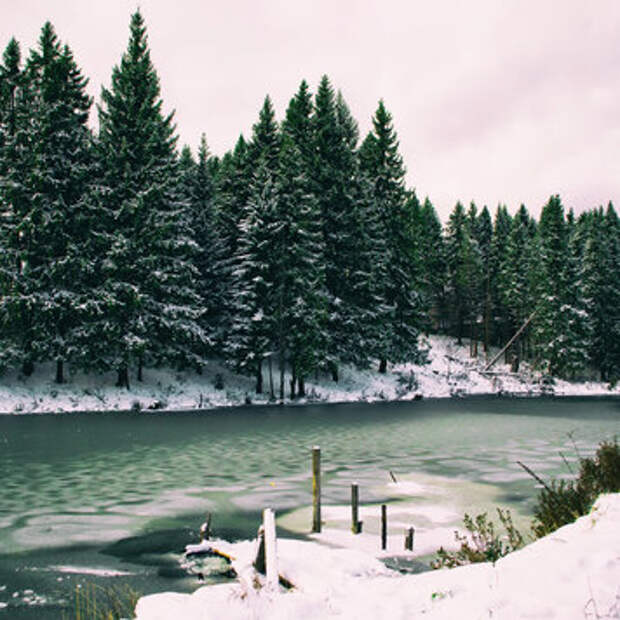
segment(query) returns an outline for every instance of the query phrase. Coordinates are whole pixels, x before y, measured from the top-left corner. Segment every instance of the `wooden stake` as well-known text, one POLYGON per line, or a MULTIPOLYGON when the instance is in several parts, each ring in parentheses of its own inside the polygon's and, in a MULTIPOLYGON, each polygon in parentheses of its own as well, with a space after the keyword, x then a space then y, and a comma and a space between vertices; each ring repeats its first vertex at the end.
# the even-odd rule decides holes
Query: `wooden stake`
POLYGON ((386 550, 387 546, 387 507, 384 503, 381 506, 381 546, 382 550, 386 550))
POLYGON ((407 529, 405 529, 405 550, 413 551, 414 533, 414 529, 415 528, 411 527, 407 529))
POLYGON ((352 518, 352 530, 353 534, 359 534, 361 531, 361 524, 359 520, 359 488, 357 483, 353 483, 351 486, 351 496, 352 518))
POLYGON ((279 582, 277 559, 277 547, 276 538, 275 515, 272 509, 264 509, 263 516, 263 520, 265 547, 266 586, 271 589, 277 590, 279 582))
POLYGON ((211 512, 207 513, 206 521, 201 525, 200 532, 200 541, 209 540, 211 533, 211 521, 212 517, 211 512))
POLYGON ((320 479, 321 475, 320 466, 321 454, 320 447, 314 446, 312 450, 312 482, 313 504, 313 514, 312 533, 321 533, 321 481, 320 479))
POLYGON ((265 526, 261 525, 258 530, 257 537, 257 550, 255 559, 253 565, 257 572, 264 574, 266 570, 265 551, 265 544, 264 527, 265 526))

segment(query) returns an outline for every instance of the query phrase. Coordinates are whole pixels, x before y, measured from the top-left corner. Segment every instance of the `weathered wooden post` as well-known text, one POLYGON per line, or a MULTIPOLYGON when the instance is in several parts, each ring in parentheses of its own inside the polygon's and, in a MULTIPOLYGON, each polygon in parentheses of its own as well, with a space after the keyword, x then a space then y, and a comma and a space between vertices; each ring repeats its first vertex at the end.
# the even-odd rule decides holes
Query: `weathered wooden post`
POLYGON ((273 589, 277 589, 279 584, 277 557, 277 545, 276 538, 275 515, 272 509, 264 509, 263 516, 264 537, 265 545, 265 561, 266 587, 273 589))
POLYGON ((211 522, 212 516, 210 512, 207 515, 206 521, 201 525, 200 530, 200 542, 202 542, 209 539, 211 535, 211 522))
POLYGON ((405 529, 405 550, 412 551, 413 551, 414 535, 415 530, 414 527, 409 527, 411 528, 405 529))
POLYGON ((382 550, 386 550, 387 546, 387 505, 383 504, 381 506, 381 540, 382 550))
POLYGON ((320 469, 321 452, 319 446, 314 446, 312 449, 312 481, 313 503, 313 514, 312 533, 321 533, 321 501, 320 497, 321 491, 321 482, 320 478, 321 474, 320 469))
POLYGON ((353 534, 359 534, 361 531, 361 523, 359 520, 359 488, 357 483, 352 483, 351 488, 351 497, 352 519, 352 527, 351 527, 353 534))

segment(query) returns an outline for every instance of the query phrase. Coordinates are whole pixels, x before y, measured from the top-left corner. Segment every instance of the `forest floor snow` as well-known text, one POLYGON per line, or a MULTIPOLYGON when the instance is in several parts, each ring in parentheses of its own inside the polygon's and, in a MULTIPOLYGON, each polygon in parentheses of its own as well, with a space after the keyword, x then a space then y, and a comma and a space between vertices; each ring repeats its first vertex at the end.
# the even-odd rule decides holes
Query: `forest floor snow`
MULTIPOLYGON (((38 365, 33 375, 25 377, 15 370, 0 376, 0 413, 42 413, 47 412, 162 409, 171 410, 187 410, 269 403, 269 378, 266 367, 264 373, 265 395, 254 394, 254 379, 233 373, 218 361, 210 361, 201 373, 160 369, 145 369, 142 383, 133 379, 129 390, 115 387, 115 373, 89 374, 68 370, 66 383, 59 385, 54 382, 54 364, 38 365)), ((551 395, 562 396, 599 396, 620 395, 620 384, 611 389, 608 384, 599 382, 569 382, 554 378, 551 384, 543 382, 543 376, 524 362, 518 374, 511 373, 508 365, 499 362, 488 372, 484 371, 488 359, 482 354, 475 358, 470 357, 468 343, 457 345, 454 338, 446 336, 431 336, 421 343, 428 349, 428 364, 389 364, 387 373, 381 374, 375 368, 362 370, 342 365, 338 383, 326 375, 306 380, 307 397, 293 401, 299 403, 412 400, 416 398, 439 398, 472 395, 502 395, 525 396, 551 395)), ((276 394, 279 390, 279 374, 274 364, 273 374, 276 394)))
POLYGON ((137 620, 162 620, 181 618, 188 620, 237 619, 299 620, 336 617, 342 619, 386 618, 475 619, 490 618, 512 620, 516 618, 578 620, 593 618, 620 618, 620 493, 600 496, 590 514, 497 561, 411 575, 403 575, 389 569, 374 556, 357 550, 329 548, 316 542, 281 539, 277 541, 278 571, 294 585, 293 589, 256 588, 251 566, 255 545, 249 541, 231 544, 227 551, 235 556, 234 565, 240 578, 237 582, 200 588, 192 594, 164 593, 146 596, 139 600, 136 610, 137 620))

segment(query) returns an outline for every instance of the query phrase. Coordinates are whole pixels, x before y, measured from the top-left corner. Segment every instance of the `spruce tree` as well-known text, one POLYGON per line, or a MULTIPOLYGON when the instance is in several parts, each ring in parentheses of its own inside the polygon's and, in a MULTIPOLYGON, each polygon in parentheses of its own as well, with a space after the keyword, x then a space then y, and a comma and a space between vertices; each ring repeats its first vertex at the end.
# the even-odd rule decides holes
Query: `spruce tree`
POLYGON ((537 314, 535 321, 535 333, 538 352, 544 367, 549 374, 567 377, 573 377, 585 364, 588 343, 584 340, 587 336, 584 332, 584 311, 578 290, 579 286, 569 251, 568 227, 564 215, 563 205, 558 195, 553 195, 542 209, 539 228, 540 234, 541 281, 539 285, 537 314))
POLYGON ((486 295, 486 284, 484 259, 484 253, 489 250, 481 244, 488 242, 482 235, 477 207, 472 200, 467 213, 467 228, 469 240, 468 272, 469 282, 468 291, 470 351, 470 356, 476 357, 478 352, 478 322, 479 316, 483 315, 486 295))
POLYGON ((485 205, 478 216, 476 224, 476 236, 480 253, 482 276, 483 282, 482 289, 483 346, 486 354, 489 350, 491 335, 492 309, 492 248, 493 226, 490 214, 487 207, 485 205))
MULTIPOLYGON (((532 272, 536 267, 535 261, 536 257, 530 217, 525 205, 522 205, 513 219, 506 254, 506 259, 502 266, 502 302, 510 313, 511 325, 511 332, 517 331, 531 314, 536 306, 536 300, 532 286, 532 272)), ((523 344, 528 340, 528 331, 513 346, 514 357, 513 362, 513 371, 517 371, 525 350, 523 344)))
POLYGON ((422 262, 422 272, 426 280, 426 302, 429 307, 429 316, 432 327, 436 330, 445 329, 447 308, 445 292, 446 288, 446 259, 442 226, 438 216, 429 198, 426 197, 420 209, 420 217, 419 230, 416 235, 417 241, 420 245, 420 254, 422 262))
POLYGON ((20 232, 10 235, 14 285, 5 302, 10 306, 22 333, 17 337, 24 361, 23 369, 28 374, 35 359, 56 361, 56 382, 64 382, 64 362, 76 361, 84 356, 81 345, 91 266, 82 250, 90 235, 88 197, 93 165, 90 151, 91 137, 87 125, 91 101, 85 91, 87 82, 76 65, 69 47, 61 45, 52 25, 48 22, 43 26, 37 49, 30 53, 16 101, 13 91, 13 130, 6 144, 9 165, 6 174, 6 198, 11 205, 14 228, 20 232))
POLYGON ((274 282, 274 317, 276 321, 276 335, 280 366, 280 397, 283 397, 284 369, 287 359, 291 369, 291 397, 295 397, 295 383, 297 379, 299 396, 305 396, 304 379, 319 367, 326 337, 324 331, 327 296, 325 286, 323 254, 323 242, 318 202, 312 188, 301 152, 291 136, 284 132, 277 185, 278 203, 277 223, 274 230, 276 267, 274 282))
POLYGON ((173 114, 163 116, 159 80, 151 61, 144 20, 137 11, 131 17, 129 45, 119 65, 113 68, 111 89, 102 89, 102 105, 99 110, 100 121, 99 146, 103 172, 102 182, 108 189, 105 198, 105 210, 98 233, 104 239, 105 255, 100 265, 100 276, 96 293, 99 299, 107 300, 100 317, 94 324, 103 346, 96 357, 97 365, 102 369, 117 368, 119 386, 129 386, 129 367, 137 364, 139 380, 143 363, 164 364, 174 366, 201 365, 208 341, 200 324, 202 312, 197 286, 198 272, 194 263, 198 248, 194 242, 188 205, 176 197, 177 160, 175 150, 173 114))
POLYGON ((362 166, 373 184, 373 196, 385 234, 385 254, 383 258, 385 277, 382 283, 385 306, 391 309, 391 315, 386 323, 380 327, 386 331, 377 351, 380 360, 379 371, 385 372, 388 360, 395 362, 423 360, 418 345, 418 335, 423 322, 420 275, 421 269, 418 261, 419 253, 414 239, 413 219, 408 206, 404 182, 405 170, 399 153, 397 136, 392 123, 392 118, 381 100, 373 119, 373 130, 362 147, 360 155, 362 166))
POLYGON ((239 240, 233 262, 233 318, 227 349, 231 353, 237 368, 256 377, 256 393, 263 393, 263 361, 273 355, 276 338, 275 327, 277 252, 274 230, 277 225, 278 200, 276 182, 279 159, 280 137, 271 100, 267 95, 260 111, 258 120, 253 127, 253 134, 248 151, 249 159, 255 170, 250 187, 250 198, 244 207, 243 218, 239 225, 239 240))
MULTIPOLYGON (((244 216, 245 207, 249 200, 251 183, 247 181, 252 175, 249 160, 247 143, 241 134, 233 151, 225 154, 219 163, 215 180, 215 203, 214 207, 216 232, 221 246, 221 258, 219 273, 222 291, 233 291, 235 284, 235 259, 240 241, 240 224, 244 216)), ((221 354, 225 353, 227 335, 231 332, 234 316, 234 304, 231 295, 225 295, 222 300, 219 320, 220 334, 216 341, 216 351, 221 354)))
POLYGON ((18 42, 13 37, 5 49, 0 67, 0 349, 0 369, 18 361, 21 355, 17 335, 22 332, 20 316, 14 312, 14 307, 11 301, 19 284, 18 231, 14 189, 9 181, 9 174, 15 176, 14 168, 20 160, 24 160, 23 153, 19 152, 20 144, 15 139, 19 114, 20 86, 22 81, 21 54, 18 42))
POLYGON ((338 380, 338 362, 351 362, 364 366, 367 362, 369 351, 362 349, 363 334, 369 335, 366 329, 369 314, 364 305, 367 301, 360 289, 361 280, 368 277, 367 260, 361 258, 362 247, 359 243, 362 233, 362 181, 354 150, 356 130, 353 120, 342 96, 338 99, 327 76, 323 76, 317 91, 312 119, 314 133, 311 177, 314 191, 319 204, 322 227, 327 298, 327 318, 324 363, 334 380, 338 380))
POLYGON ((591 339, 588 353, 590 363, 599 370, 602 379, 611 382, 617 381, 620 375, 620 227, 613 205, 609 203, 606 213, 601 207, 590 215, 583 226, 586 237, 583 256, 582 271, 583 288, 588 317, 591 327, 591 339))
POLYGON ((226 292, 224 274, 225 266, 224 247, 217 221, 215 187, 213 169, 205 135, 203 134, 201 138, 190 200, 195 240, 199 248, 198 256, 195 261, 200 275, 199 290, 205 312, 202 318, 203 328, 217 350, 224 338, 223 322, 226 292))
POLYGON ((502 291, 506 288, 506 284, 503 280, 503 267, 507 259, 507 251, 512 219, 505 205, 498 205, 494 220, 490 260, 490 291, 492 312, 491 331, 491 342, 498 346, 504 346, 508 340, 512 336, 510 314, 505 305, 502 291))
POLYGON ((256 380, 256 394, 263 393, 263 360, 272 354, 274 317, 274 302, 273 263, 275 246, 272 225, 275 221, 278 200, 274 175, 270 172, 267 158, 260 158, 252 181, 250 198, 244 210, 244 216, 239 225, 240 236, 234 262, 232 298, 233 310, 232 326, 227 343, 227 350, 238 370, 254 376, 256 380))
POLYGON ((462 339, 465 334, 465 326, 470 316, 472 309, 472 296, 471 287, 474 268, 473 251, 465 209, 461 203, 457 202, 449 217, 445 241, 448 278, 448 294, 452 311, 452 328, 456 335, 458 344, 462 344, 462 339))

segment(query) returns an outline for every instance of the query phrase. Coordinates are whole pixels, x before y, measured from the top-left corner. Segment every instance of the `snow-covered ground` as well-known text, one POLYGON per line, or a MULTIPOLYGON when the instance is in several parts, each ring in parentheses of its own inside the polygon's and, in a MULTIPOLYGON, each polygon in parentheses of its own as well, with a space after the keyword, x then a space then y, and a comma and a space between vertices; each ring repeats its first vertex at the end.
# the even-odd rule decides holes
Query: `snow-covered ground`
MULTIPOLYGON (((334 549, 315 542, 280 539, 277 543, 279 573, 294 585, 290 590, 257 587, 257 578, 250 567, 256 545, 249 541, 229 545, 224 550, 236 558, 233 562, 240 579, 234 583, 204 587, 191 594, 164 593, 144 597, 137 603, 137 620, 159 620, 181 618, 186 620, 241 619, 298 620, 335 617, 342 619, 388 618, 393 619, 428 618, 450 620, 457 618, 468 620, 487 618, 510 620, 522 618, 576 620, 620 617, 620 493, 599 497, 590 514, 495 562, 406 576, 390 570, 369 553, 348 549, 334 549)), ((357 538, 350 534, 341 538, 340 543, 357 538)))
MULTIPOLYGON (((253 378, 236 375, 215 361, 208 364, 202 374, 164 370, 144 370, 144 382, 132 381, 130 390, 115 388, 115 373, 95 374, 69 373, 67 383, 60 385, 54 383, 54 367, 50 364, 40 365, 32 376, 26 378, 13 371, 0 377, 0 413, 15 413, 143 409, 156 408, 173 410, 200 409, 242 405, 248 401, 264 404, 268 402, 268 395, 255 395, 253 378)), ((620 384, 611 390, 607 384, 595 382, 569 382, 556 379, 552 386, 542 386, 540 374, 532 371, 526 363, 518 375, 512 374, 508 366, 499 362, 493 366, 491 374, 483 372, 486 362, 484 355, 470 359, 468 343, 457 346, 454 339, 446 336, 431 336, 425 344, 429 347, 429 365, 405 364, 390 366, 387 373, 381 374, 374 369, 360 370, 347 366, 340 368, 340 380, 336 383, 326 376, 317 381, 309 379, 306 385, 308 397, 298 402, 336 402, 394 400, 488 394, 539 395, 546 392, 561 395, 620 395, 620 384)), ((277 394, 278 371, 274 370, 275 389, 277 394)), ((269 381, 265 371, 265 388, 268 393, 269 381)))

